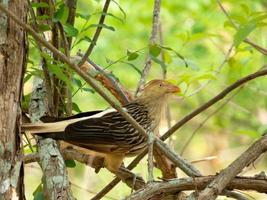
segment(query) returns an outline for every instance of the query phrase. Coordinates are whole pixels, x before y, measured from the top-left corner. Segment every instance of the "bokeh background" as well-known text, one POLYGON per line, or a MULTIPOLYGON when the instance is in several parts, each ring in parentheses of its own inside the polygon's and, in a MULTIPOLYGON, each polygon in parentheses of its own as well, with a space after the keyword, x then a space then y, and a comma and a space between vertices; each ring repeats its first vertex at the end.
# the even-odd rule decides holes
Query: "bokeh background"
MULTIPOLYGON (((240 28, 250 32, 249 37, 255 43, 263 47, 267 47, 266 41, 267 3, 263 0, 231 0, 221 1, 231 18, 239 26, 238 30, 233 28, 215 0, 189 0, 185 1, 161 1, 161 23, 162 45, 170 49, 162 51, 164 57, 159 56, 160 63, 153 62, 148 79, 163 78, 163 71, 167 70, 167 79, 179 84, 183 91, 183 95, 173 100, 170 104, 171 123, 172 125, 184 116, 216 95, 227 86, 244 76, 260 69, 266 64, 266 57, 244 42, 237 44, 237 40, 243 37, 240 28), (247 28, 252 22, 257 25, 251 31, 247 28), (184 57, 188 66, 177 56, 176 52, 184 57)), ((184 158, 191 161, 214 156, 214 159, 196 163, 194 164, 205 175, 213 174, 225 167, 235 159, 254 141, 262 135, 267 128, 267 79, 263 77, 248 83, 237 93, 233 92, 223 100, 199 115, 176 132, 168 141, 178 154, 182 152, 184 158), (191 137, 190 143, 186 144, 191 137), (234 94, 236 95, 229 99, 234 94)), ((151 31, 151 26, 153 7, 153 0, 145 1, 123 1, 111 2, 108 15, 105 22, 108 27, 103 29, 96 46, 91 56, 92 60, 112 73, 125 87, 134 93, 149 49, 148 44, 151 31), (127 51, 135 52, 139 55, 134 60, 128 60, 127 51)), ((104 168, 96 175, 92 168, 76 162, 76 167, 68 169, 74 195, 78 199, 89 199, 115 177, 104 168)), ((79 32, 76 42, 85 36, 92 37, 96 27, 92 26, 82 32, 83 27, 93 24, 97 24, 104 2, 103 0, 78 0, 77 12, 84 16, 76 18, 75 27, 79 32)), ((78 82, 85 83, 77 75, 73 85, 74 101, 81 111, 104 109, 110 106, 87 85, 76 93, 78 82)), ((35 163, 25 165, 25 184, 27 199, 33 199, 32 193, 40 183, 42 174, 40 167, 35 163)), ((254 175, 266 169, 267 161, 266 156, 262 156, 251 166, 245 169, 241 174, 248 175, 254 175)), ((130 189, 120 182, 104 199, 121 199, 130 194, 130 189)), ((39 66, 39 52, 32 44, 29 50, 29 57, 31 61, 28 65, 28 71, 32 71, 39 66)), ((133 171, 147 179, 146 157, 133 171)), ((73 48, 71 54, 75 55, 80 48, 84 53, 89 43, 83 40, 73 48)), ((251 192, 243 192, 250 195, 247 199, 267 199, 266 195, 258 194, 251 192)), ((32 78, 25 83, 25 94, 30 93, 32 86, 32 78)), ((162 133, 168 129, 168 124, 165 117, 160 128, 162 133)), ((155 177, 162 177, 159 169, 154 169, 155 177)), ((182 172, 178 171, 179 177, 185 176, 182 172)), ((130 157, 125 163, 131 162, 130 157)), ((219 199, 226 199, 224 196, 219 199)), ((28 152, 27 147, 24 152, 28 152)))

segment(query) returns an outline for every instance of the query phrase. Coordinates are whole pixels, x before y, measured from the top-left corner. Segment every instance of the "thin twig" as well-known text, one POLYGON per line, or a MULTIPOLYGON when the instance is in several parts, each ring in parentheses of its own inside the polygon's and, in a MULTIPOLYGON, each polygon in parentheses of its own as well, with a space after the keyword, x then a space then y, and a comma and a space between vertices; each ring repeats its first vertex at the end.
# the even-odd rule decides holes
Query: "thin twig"
POLYGON ((213 98, 211 99, 207 102, 199 107, 189 114, 187 115, 178 122, 173 126, 162 136, 161 137, 162 140, 166 140, 169 137, 176 131, 186 123, 192 119, 200 113, 204 111, 209 108, 216 103, 221 100, 227 95, 234 90, 247 82, 262 76, 266 76, 267 74, 267 69, 263 69, 263 70, 250 74, 238 80, 234 83, 226 88, 221 92, 213 98))
MULTIPOLYGON (((157 36, 159 28, 160 9, 161 4, 161 0, 154 0, 154 6, 153 15, 152 26, 151 35, 149 41, 149 45, 151 45, 155 44, 157 40, 157 36)), ((138 84, 137 89, 135 93, 135 96, 137 96, 137 95, 143 86, 146 80, 146 79, 151 67, 151 58, 149 54, 148 53, 145 63, 141 76, 140 80, 138 84)))
POLYGON ((181 157, 184 153, 186 149, 194 137, 196 133, 200 130, 209 119, 216 114, 226 105, 240 92, 243 87, 240 88, 232 95, 227 99, 216 109, 207 116, 198 126, 193 132, 189 138, 185 143, 182 149, 181 150, 180 156, 181 154, 181 157))
MULTIPOLYGON (((227 54, 225 56, 224 60, 222 62, 215 71, 215 75, 218 75, 221 71, 223 67, 228 61, 234 46, 233 43, 228 50, 227 54)), ((201 86, 191 93, 192 94, 187 95, 187 97, 193 96, 194 95, 204 88, 213 81, 211 79, 209 80, 205 83, 201 85, 201 86)))
MULTIPOLYGON (((87 60, 88 64, 92 66, 96 71, 96 73, 95 80, 96 78, 99 82, 98 76, 100 78, 98 73, 99 73, 104 76, 106 80, 104 80, 100 79, 104 82, 101 83, 105 86, 107 86, 107 85, 106 81, 108 81, 110 85, 112 85, 113 88, 107 88, 120 102, 123 106, 124 105, 130 102, 133 98, 120 84, 120 83, 111 76, 101 67, 88 58, 87 60), (116 92, 116 96, 115 94, 116 92)), ((77 54, 78 56, 82 56, 84 55, 80 52, 78 52, 77 54)))
POLYGON ((233 162, 226 168, 221 171, 212 182, 208 184, 204 190, 200 192, 197 198, 199 200, 204 200, 208 199, 213 200, 217 197, 218 194, 220 194, 236 175, 241 172, 243 168, 244 168, 255 161, 259 156, 267 151, 267 135, 264 135, 254 143, 243 153, 233 162))
POLYGON ((92 51, 96 44, 100 34, 103 27, 104 22, 107 12, 110 2, 110 0, 106 0, 105 4, 104 5, 102 13, 98 23, 98 25, 96 29, 96 31, 90 44, 84 56, 81 60, 79 64, 79 67, 83 65, 92 52, 92 51))
MULTIPOLYGON (((80 189, 81 190, 85 191, 91 194, 98 194, 96 192, 82 187, 77 184, 76 184, 72 182, 71 181, 71 185, 75 187, 80 189)), ((105 195, 105 198, 113 200, 117 200, 118 199, 107 195, 106 197, 105 195)))
POLYGON ((149 132, 148 141, 148 182, 152 182, 154 181, 153 170, 154 165, 153 164, 153 147, 154 141, 153 132, 149 132))

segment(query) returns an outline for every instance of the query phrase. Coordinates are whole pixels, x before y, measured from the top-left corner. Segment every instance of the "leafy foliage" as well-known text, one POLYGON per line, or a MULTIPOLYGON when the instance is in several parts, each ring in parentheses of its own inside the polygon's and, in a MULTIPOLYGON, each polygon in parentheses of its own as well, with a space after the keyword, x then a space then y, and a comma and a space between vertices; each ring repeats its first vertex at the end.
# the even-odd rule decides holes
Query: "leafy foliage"
MULTIPOLYGON (((141 74, 147 55, 152 59, 152 67, 148 79, 162 78, 165 71, 168 78, 179 84, 183 92, 183 102, 182 100, 171 105, 172 120, 177 121, 194 109, 214 96, 228 85, 242 77, 258 70, 266 63, 266 57, 244 41, 248 38, 256 44, 266 49, 266 3, 261 0, 254 1, 228 0, 222 2, 228 14, 223 13, 216 1, 203 0, 197 1, 162 1, 161 12, 161 32, 163 40, 158 40, 154 45, 148 45, 151 29, 153 1, 142 2, 134 1, 111 1, 108 13, 104 14, 102 9, 104 1, 94 1, 78 0, 74 24, 68 23, 69 8, 64 2, 57 0, 53 13, 44 13, 36 17, 40 34, 52 29, 52 25, 61 24, 64 30, 65 37, 72 37, 70 55, 74 57, 79 50, 84 53, 92 42, 95 46, 90 58, 105 69, 113 78, 120 81, 129 91, 134 91, 141 74), (95 30, 101 26, 102 30, 98 41, 92 41, 95 30), (106 18, 104 24, 98 25, 99 18, 103 14, 106 18)), ((222 148, 235 153, 228 153, 231 160, 236 156, 237 147, 243 147, 262 134, 266 129, 267 104, 266 95, 267 78, 262 78, 246 85, 228 104, 202 126, 188 147, 189 151, 185 151, 185 157, 190 160, 211 155, 225 157, 222 148)), ((72 109, 74 113, 90 110, 105 109, 109 105, 101 98, 77 76, 68 71, 68 67, 62 63, 48 51, 39 52, 37 43, 28 35, 29 47, 29 54, 26 75, 23 80, 27 88, 35 77, 43 79, 45 74, 40 66, 42 57, 45 61, 50 75, 72 91, 72 109)), ((197 125, 201 124, 206 117, 216 109, 216 105, 183 128, 172 140, 178 153, 197 125)), ((30 3, 35 12, 39 9, 48 9, 49 5, 44 2, 30 3)), ((126 187, 122 186, 113 191, 114 196, 123 198, 127 191, 126 187)), ((79 164, 67 161, 67 165, 74 167, 69 170, 82 174, 83 169, 79 164)), ((209 164, 209 171, 204 167, 204 172, 217 171, 223 163, 213 162, 209 164)), ((24 94, 23 109, 27 109, 31 93, 24 94)), ((40 185, 34 194, 34 198, 41 199, 42 193, 40 185)), ((105 177, 110 175, 100 171, 100 177, 105 177)), ((98 189, 103 186, 103 181, 93 188, 98 189)), ((64 45, 59 44, 59 49, 64 53, 64 45)), ((62 42, 62 33, 58 32, 59 38, 62 42)), ((66 103, 64 102, 62 111, 66 110, 66 103)), ((143 173, 142 166, 138 170, 143 173)))

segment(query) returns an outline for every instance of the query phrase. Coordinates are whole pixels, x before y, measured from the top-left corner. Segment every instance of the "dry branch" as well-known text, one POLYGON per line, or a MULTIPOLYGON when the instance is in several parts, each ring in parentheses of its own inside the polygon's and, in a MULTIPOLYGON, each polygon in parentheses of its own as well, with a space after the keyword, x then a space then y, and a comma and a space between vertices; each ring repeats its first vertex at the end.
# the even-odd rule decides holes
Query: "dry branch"
MULTIPOLYGON (((137 191, 127 198, 127 200, 146 200, 151 198, 156 195, 161 194, 165 195, 169 193, 173 193, 174 194, 180 192, 180 191, 193 190, 197 189, 198 190, 204 189, 208 184, 216 178, 216 176, 202 176, 204 177, 174 179, 167 181, 159 182, 155 182, 146 186, 146 187, 138 191, 137 191)), ((226 188, 230 190, 236 189, 241 190, 253 190, 262 193, 267 193, 267 179, 263 179, 252 177, 236 177, 228 184, 226 188)), ((206 200, 208 199, 210 198, 206 198, 206 200)))
MULTIPOLYGON (((242 169, 249 165, 257 159, 260 155, 266 151, 267 151, 267 135, 264 135, 263 137, 258 140, 252 145, 243 153, 231 164, 226 168, 222 170, 216 178, 201 192, 197 198, 199 200, 203 200, 208 199, 212 200, 216 198, 218 194, 220 194, 233 178, 242 171, 242 169)), ((267 183, 265 183, 266 188, 267 187, 267 183)))

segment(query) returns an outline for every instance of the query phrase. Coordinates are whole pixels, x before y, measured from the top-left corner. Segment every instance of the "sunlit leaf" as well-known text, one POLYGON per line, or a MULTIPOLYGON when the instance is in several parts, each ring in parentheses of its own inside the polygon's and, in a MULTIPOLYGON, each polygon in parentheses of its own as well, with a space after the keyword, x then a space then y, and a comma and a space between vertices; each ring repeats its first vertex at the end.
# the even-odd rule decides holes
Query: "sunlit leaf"
POLYGON ((32 200, 44 200, 43 189, 42 184, 39 184, 38 186, 33 193, 34 199, 32 200))
POLYGON ((154 56, 152 57, 157 57, 161 52, 161 47, 159 45, 155 44, 154 45, 150 45, 149 47, 149 51, 150 55, 154 56))
POLYGON ((92 14, 90 14, 76 13, 76 16, 81 18, 87 21, 88 20, 90 19, 91 15, 92 14))
POLYGON ((128 50, 127 49, 127 53, 128 59, 127 57, 128 61, 135 60, 137 57, 138 59, 139 54, 136 52, 132 52, 128 50))
POLYGON ((241 26, 237 31, 234 37, 234 44, 237 48, 243 40, 256 28, 256 24, 252 23, 250 23, 244 26, 241 26))
POLYGON ((69 10, 67 6, 65 4, 61 4, 54 14, 53 18, 53 22, 58 22, 60 21, 61 23, 65 23, 67 19, 69 10))

